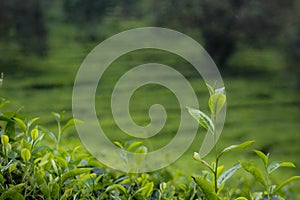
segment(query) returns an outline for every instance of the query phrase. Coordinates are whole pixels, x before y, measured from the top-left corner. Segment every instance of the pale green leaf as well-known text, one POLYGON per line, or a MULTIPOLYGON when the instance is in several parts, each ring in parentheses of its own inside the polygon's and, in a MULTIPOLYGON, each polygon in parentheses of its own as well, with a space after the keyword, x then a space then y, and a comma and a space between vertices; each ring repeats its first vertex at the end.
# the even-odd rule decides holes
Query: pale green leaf
POLYGON ((240 163, 245 170, 254 176, 254 178, 258 181, 263 185, 266 187, 267 187, 267 182, 263 174, 258 167, 253 164, 249 162, 240 161, 240 163))
POLYGON ((258 150, 254 150, 255 153, 260 157, 263 162, 266 168, 268 166, 269 156, 269 154, 267 154, 267 155, 263 153, 263 152, 258 150))
POLYGON ((218 181, 218 188, 222 186, 221 185, 225 183, 228 179, 232 177, 236 171, 242 167, 241 164, 237 164, 232 167, 228 169, 219 176, 218 181))
POLYGON ((210 183, 205 179, 197 177, 192 177, 196 183, 200 188, 204 195, 206 199, 213 200, 218 200, 217 194, 215 192, 213 187, 211 183, 210 183))
POLYGON ((300 176, 295 176, 291 177, 280 184, 275 188, 274 193, 275 193, 281 189, 281 188, 290 183, 296 180, 300 179, 300 176))
POLYGON ((214 94, 214 92, 215 92, 213 87, 207 83, 206 84, 206 85, 209 91, 210 96, 214 94))
POLYGON ((130 152, 135 148, 142 145, 143 143, 144 142, 140 142, 136 141, 138 142, 133 142, 125 149, 130 152))
POLYGON ((208 102, 208 105, 210 109, 211 113, 215 114, 216 116, 219 113, 224 106, 226 102, 226 96, 224 94, 220 93, 216 93, 212 95, 211 95, 208 102))
POLYGON ((195 152, 194 151, 193 157, 194 159, 200 162, 204 165, 210 170, 214 173, 214 169, 204 160, 201 158, 199 153, 195 152))
POLYGON ((273 162, 268 166, 267 170, 268 168, 268 174, 270 174, 276 170, 281 167, 290 167, 294 168, 297 167, 293 164, 295 163, 289 162, 273 162))
POLYGON ((27 127, 29 127, 30 128, 32 124, 38 120, 40 119, 37 117, 35 118, 34 118, 29 121, 28 120, 27 127))
POLYGON ((93 169, 91 168, 80 168, 76 169, 73 169, 67 172, 61 176, 61 182, 63 183, 68 179, 76 176, 81 174, 88 173, 93 169))
POLYGON ((211 130, 213 133, 214 127, 214 126, 212 121, 206 114, 199 110, 188 107, 187 106, 188 111, 191 115, 194 118, 198 121, 201 126, 207 130, 211 130))
POLYGON ((242 149, 246 148, 255 142, 254 140, 250 141, 247 141, 243 143, 236 145, 232 145, 228 147, 226 147, 226 148, 222 150, 218 156, 218 158, 222 156, 224 153, 228 153, 229 152, 236 149, 242 149))
POLYGON ((25 123, 24 124, 23 120, 20 119, 15 117, 16 118, 13 118, 18 124, 23 132, 25 133, 27 129, 27 127, 25 123))
POLYGON ((114 144, 120 148, 123 149, 124 148, 122 144, 120 142, 116 141, 114 141, 114 144))
POLYGON ((146 198, 150 196, 153 191, 154 186, 153 182, 148 182, 150 183, 145 183, 147 184, 143 187, 139 189, 134 193, 133 197, 138 194, 140 193, 144 198, 146 198))
POLYGON ((106 188, 106 192, 110 191, 111 190, 117 190, 122 193, 126 196, 127 196, 127 191, 125 187, 119 184, 112 184, 114 185, 110 185, 110 186, 106 188))
POLYGON ((83 123, 83 121, 76 119, 70 119, 62 128, 62 132, 63 132, 68 128, 76 124, 83 123))

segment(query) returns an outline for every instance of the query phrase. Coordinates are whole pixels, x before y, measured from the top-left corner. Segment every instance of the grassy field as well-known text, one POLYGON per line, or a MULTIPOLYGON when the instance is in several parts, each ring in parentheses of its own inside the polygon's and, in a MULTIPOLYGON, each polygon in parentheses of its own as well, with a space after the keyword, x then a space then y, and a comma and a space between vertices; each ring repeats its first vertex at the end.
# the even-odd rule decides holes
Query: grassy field
MULTIPOLYGON (((299 132, 300 128, 299 119, 300 97, 292 82, 287 75, 283 74, 282 65, 283 60, 276 51, 268 50, 261 52, 255 52, 249 49, 245 49, 234 56, 231 61, 232 65, 236 66, 236 74, 226 69, 221 70, 226 88, 228 103, 226 123, 219 143, 220 147, 251 140, 256 140, 255 148, 271 153, 273 160, 285 160, 294 162, 300 167, 300 148, 299 143, 300 137, 299 132), (244 62, 250 63, 247 68, 238 67, 244 62)), ((41 123, 55 130, 55 122, 51 112, 57 112, 66 111, 66 118, 70 118, 72 114, 72 89, 77 70, 86 55, 97 43, 89 43, 83 44, 76 41, 76 28, 55 20, 53 24, 49 24, 49 55, 43 59, 23 57, 16 59, 24 66, 17 68, 4 68, 5 77, 4 84, 1 90, 1 96, 11 100, 11 104, 6 109, 21 110, 19 111, 33 117, 39 116, 41 123)), ((201 77, 195 75, 195 70, 184 61, 171 54, 165 52, 148 50, 150 51, 133 52, 116 60, 103 77, 101 88, 97 91, 96 102, 97 113, 106 116, 100 122, 106 133, 114 135, 109 137, 113 140, 123 140, 132 139, 121 132, 113 121, 111 112, 109 107, 112 88, 122 73, 139 64, 156 61, 174 67, 184 74, 193 86, 198 95, 201 109, 207 111, 207 104, 208 92, 201 77)), ((151 150, 163 146, 171 140, 176 132, 180 118, 178 103, 174 96, 167 89, 155 86, 146 86, 139 89, 134 95, 130 103, 133 119, 139 124, 144 125, 149 122, 148 109, 154 103, 160 103, 165 106, 168 112, 168 122, 160 134, 144 142, 151 150)), ((190 148, 170 169, 175 170, 180 170, 187 176, 198 172, 199 168, 198 163, 192 160, 192 152, 199 150, 204 135, 203 130, 199 129, 198 134, 190 148)), ((75 145, 79 145, 80 141, 74 128, 66 134, 62 141, 66 148, 71 148, 75 145)), ((254 154, 240 152, 225 158, 224 163, 235 162, 239 159, 250 159, 254 154)), ((287 170, 286 174, 299 174, 300 170, 287 170)))

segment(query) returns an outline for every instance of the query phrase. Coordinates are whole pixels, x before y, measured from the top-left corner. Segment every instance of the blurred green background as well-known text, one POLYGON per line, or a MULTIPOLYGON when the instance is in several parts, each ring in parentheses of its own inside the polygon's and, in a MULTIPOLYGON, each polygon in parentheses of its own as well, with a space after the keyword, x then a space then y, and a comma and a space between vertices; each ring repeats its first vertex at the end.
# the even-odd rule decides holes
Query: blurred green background
MULTIPOLYGON (((55 124, 51 112, 66 111, 67 118, 72 117, 72 88, 76 73, 86 55, 98 44, 105 39, 124 30, 147 26, 156 26, 174 29, 190 36, 203 45, 216 63, 224 79, 228 98, 228 109, 225 127, 219 143, 221 147, 249 140, 256 140, 255 148, 271 153, 273 159, 293 161, 300 167, 300 133, 299 113, 300 109, 300 0, 285 1, 277 0, 230 0, 226 1, 210 0, 164 0, 141 1, 125 0, 43 0, 29 0, 25 2, 18 0, 0 0, 0 72, 4 72, 4 83, 0 95, 5 98, 10 99, 12 103, 5 109, 19 111, 33 117, 40 116, 40 123, 55 130, 55 124)), ((103 116, 100 122, 110 139, 127 140, 133 139, 124 134, 113 121, 110 106, 110 94, 115 83, 125 71, 140 64, 151 62, 163 63, 178 69, 190 82, 199 96, 201 109, 207 112, 208 91, 202 79, 187 62, 170 53, 157 50, 142 50, 129 53, 119 58, 111 65, 102 80, 101 89, 97 90, 96 105, 98 114, 103 116)), ((139 124, 144 125, 149 123, 148 110, 153 103, 161 103, 166 107, 169 117, 165 128, 156 137, 143 141, 151 150, 165 145, 176 133, 180 118, 180 109, 174 95, 165 88, 151 85, 142 87, 134 94, 130 103, 133 119, 139 124)), ((180 169, 187 175, 198 172, 198 163, 192 160, 192 152, 199 150, 205 132, 199 128, 199 133, 193 144, 185 154, 170 168, 175 170, 180 169)), ((63 141, 66 147, 81 144, 74 128, 66 134, 63 141)), ((252 157, 251 153, 246 154, 238 153, 234 156, 226 158, 224 162, 252 157)), ((286 173, 300 172, 299 168, 286 173)))

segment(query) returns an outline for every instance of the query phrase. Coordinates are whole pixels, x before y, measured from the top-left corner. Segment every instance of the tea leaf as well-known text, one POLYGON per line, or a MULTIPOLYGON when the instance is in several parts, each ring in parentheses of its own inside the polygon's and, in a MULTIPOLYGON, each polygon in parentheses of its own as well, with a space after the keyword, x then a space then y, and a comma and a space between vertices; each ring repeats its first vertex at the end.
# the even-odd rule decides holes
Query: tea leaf
POLYGON ((249 162, 246 162, 240 161, 240 163, 245 170, 254 176, 256 180, 260 182, 260 183, 266 187, 267 187, 267 182, 264 177, 263 174, 258 167, 253 164, 249 162))
POLYGON ((70 119, 62 128, 62 132, 63 132, 68 128, 78 123, 83 123, 83 121, 76 119, 70 119))
POLYGON ((140 146, 144 143, 142 142, 134 142, 132 143, 128 146, 126 150, 130 152, 136 147, 140 146))
POLYGON ((222 173, 218 179, 218 188, 227 181, 227 180, 233 176, 236 171, 242 167, 241 164, 237 163, 239 164, 237 164, 232 167, 228 169, 223 173, 222 173))
POLYGON ((22 189, 23 186, 24 188, 25 184, 26 183, 22 183, 14 186, 11 186, 9 189, 2 193, 1 197, 0 195, 0 200, 4 200, 9 198, 11 197, 16 193, 22 189))
POLYGON ((205 179, 200 178, 196 177, 193 177, 192 175, 192 177, 196 183, 200 188, 206 198, 206 199, 213 200, 218 200, 217 194, 216 194, 212 185, 205 179))
POLYGON ((21 129, 24 133, 26 132, 27 128, 26 124, 23 122, 24 121, 18 118, 14 117, 13 119, 18 123, 21 129))
POLYGON ((148 182, 150 183, 145 183, 147 184, 143 187, 139 189, 134 193, 133 197, 139 193, 141 193, 144 198, 146 198, 150 196, 153 190, 154 185, 153 182, 148 182))
POLYGON ((126 197, 127 195, 127 191, 125 187, 119 184, 113 184, 112 186, 111 184, 108 188, 107 186, 106 192, 112 190, 117 190, 124 194, 126 197))
POLYGON ((281 189, 281 188, 290 183, 293 181, 298 180, 296 179, 300 179, 300 176, 295 176, 291 177, 280 184, 275 188, 274 193, 275 193, 281 189))
POLYGON ((266 168, 268 166, 269 154, 267 154, 267 155, 263 153, 263 152, 258 150, 254 150, 255 153, 260 157, 263 162, 266 168))
POLYGON ((187 106, 188 111, 194 119, 196 119, 199 123, 205 130, 209 130, 213 131, 214 130, 214 126, 212 121, 206 114, 199 110, 188 107, 187 106))
POLYGON ((201 158, 199 153, 195 152, 194 153, 193 158, 198 161, 199 161, 203 164, 209 169, 213 172, 214 172, 214 170, 206 161, 201 158))
POLYGON ((226 102, 226 96, 224 94, 220 93, 216 93, 212 95, 211 95, 208 102, 208 105, 210 109, 211 113, 212 113, 216 115, 219 113, 225 104, 226 102))
POLYGON ((294 168, 297 167, 293 164, 295 163, 289 162, 273 162, 268 166, 267 171, 268 169, 268 174, 270 174, 276 170, 281 167, 290 167, 294 168))
POLYGON ((67 189, 61 197, 60 200, 67 200, 71 198, 69 198, 72 194, 72 187, 71 189, 67 189))
POLYGON ((215 92, 214 88, 210 85, 207 83, 206 84, 206 85, 209 91, 210 96, 214 94, 215 92))
POLYGON ((29 150, 25 148, 21 150, 21 156, 24 161, 27 162, 30 160, 31 156, 31 154, 29 150))
POLYGON ((88 173, 93 169, 91 168, 79 168, 77 169, 73 169, 69 171, 66 172, 66 173, 61 176, 61 182, 63 183, 68 179, 84 173, 88 173))
POLYGON ((237 145, 232 145, 222 150, 220 154, 219 153, 218 158, 220 157, 225 153, 227 153, 233 150, 237 149, 241 149, 246 148, 255 142, 253 139, 252 141, 248 141, 237 145))

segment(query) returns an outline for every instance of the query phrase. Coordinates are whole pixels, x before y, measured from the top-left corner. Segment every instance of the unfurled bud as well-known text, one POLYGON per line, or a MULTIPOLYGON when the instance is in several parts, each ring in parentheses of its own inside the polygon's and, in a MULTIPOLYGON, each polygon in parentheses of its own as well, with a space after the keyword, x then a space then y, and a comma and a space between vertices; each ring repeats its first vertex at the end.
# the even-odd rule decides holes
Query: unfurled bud
POLYGON ((38 136, 38 129, 34 128, 36 129, 33 129, 31 132, 31 138, 34 140, 36 140, 38 136))
POLYGON ((6 147, 8 145, 9 141, 9 137, 6 135, 1 135, 1 142, 4 147, 6 147))
POLYGON ((31 156, 31 154, 29 150, 25 148, 21 150, 21 156, 24 161, 27 162, 30 160, 31 156))

